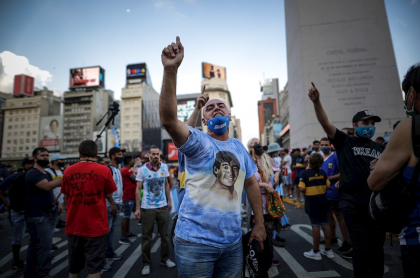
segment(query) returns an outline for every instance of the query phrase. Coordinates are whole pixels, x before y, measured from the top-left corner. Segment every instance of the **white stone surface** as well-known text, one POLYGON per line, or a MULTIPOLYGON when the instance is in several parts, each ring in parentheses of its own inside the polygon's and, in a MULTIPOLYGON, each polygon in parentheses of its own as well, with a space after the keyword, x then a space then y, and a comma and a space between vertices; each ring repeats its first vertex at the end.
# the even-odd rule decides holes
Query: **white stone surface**
POLYGON ((322 104, 331 122, 339 129, 352 126, 352 118, 358 111, 369 110, 382 118, 382 122, 377 124, 376 136, 383 136, 385 132, 392 132, 392 127, 395 122, 405 118, 402 102, 401 90, 385 7, 383 0, 355 0, 351 1, 341 0, 285 0, 286 29, 287 43, 289 99, 291 147, 305 147, 314 140, 326 136, 316 118, 312 103, 307 95, 312 81, 320 91, 322 104))

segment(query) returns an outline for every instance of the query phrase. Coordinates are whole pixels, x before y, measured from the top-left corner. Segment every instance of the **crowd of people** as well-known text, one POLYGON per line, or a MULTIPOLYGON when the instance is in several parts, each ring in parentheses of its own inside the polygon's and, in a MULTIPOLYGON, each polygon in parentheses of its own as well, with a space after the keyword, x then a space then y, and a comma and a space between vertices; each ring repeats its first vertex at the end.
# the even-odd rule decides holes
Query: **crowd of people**
MULTIPOLYGON (((90 277, 100 277, 102 271, 111 270, 106 260, 121 260, 123 256, 114 251, 114 233, 121 216, 121 236, 118 244, 128 245, 139 236, 130 231, 130 218, 139 219, 142 231, 142 275, 151 274, 151 245, 155 223, 161 240, 160 264, 169 268, 177 267, 179 277, 239 277, 255 274, 255 263, 259 264, 258 277, 266 277, 269 266, 281 264, 273 254, 273 246, 285 248, 286 240, 279 235, 290 226, 282 201, 287 199, 298 205, 303 205, 312 227, 313 248, 302 255, 309 259, 318 260, 336 257, 331 247, 339 243, 336 232, 338 225, 342 236, 342 244, 336 251, 343 257, 353 260, 354 277, 382 277, 384 273, 384 251, 385 231, 376 225, 369 213, 372 192, 381 192, 400 173, 407 184, 419 175, 420 135, 420 84, 420 64, 410 68, 402 84, 405 95, 405 109, 412 118, 403 119, 394 126, 395 130, 388 143, 380 136, 374 142, 375 124, 382 119, 368 110, 357 112, 352 119, 352 127, 339 129, 332 124, 323 108, 319 92, 313 82, 308 95, 313 104, 316 116, 326 135, 305 148, 284 149, 276 143, 263 146, 258 138, 252 138, 245 147, 239 140, 229 137, 230 111, 223 101, 209 98, 204 91, 197 99, 195 110, 186 123, 177 119, 176 83, 178 70, 184 56, 184 48, 178 36, 176 41, 163 49, 161 57, 164 71, 159 107, 161 121, 178 149, 179 208, 173 239, 176 262, 170 261, 169 213, 173 205, 170 192, 172 182, 168 166, 162 161, 160 148, 152 145, 148 152, 149 161, 142 164, 139 158, 124 154, 124 150, 117 147, 110 148, 108 166, 98 156, 98 148, 93 140, 85 140, 79 144, 79 162, 67 167, 65 157, 59 154, 50 155, 48 150, 42 147, 34 149, 31 158, 25 158, 19 171, 12 173, 12 167, 1 168, 0 201, 9 208, 13 230, 12 252, 13 256, 12 269, 24 270, 24 277, 48 277, 51 267, 51 251, 57 248, 53 243, 53 233, 58 226, 64 227, 68 239, 69 277, 79 277, 81 271, 86 267, 90 277), (25 227, 30 236, 25 263, 19 256, 25 227), (244 208, 249 210, 251 232, 243 236, 241 225, 244 208), (263 254, 252 266, 248 264, 246 254, 263 254), (209 130, 205 133, 194 128, 201 112, 203 125, 209 130), (59 217, 65 208, 65 221, 59 217), (321 228, 325 238, 321 242, 321 228)), ((409 215, 400 215, 407 220, 399 236, 405 277, 420 277, 418 264, 420 257, 420 180, 415 183, 413 208, 409 215)))

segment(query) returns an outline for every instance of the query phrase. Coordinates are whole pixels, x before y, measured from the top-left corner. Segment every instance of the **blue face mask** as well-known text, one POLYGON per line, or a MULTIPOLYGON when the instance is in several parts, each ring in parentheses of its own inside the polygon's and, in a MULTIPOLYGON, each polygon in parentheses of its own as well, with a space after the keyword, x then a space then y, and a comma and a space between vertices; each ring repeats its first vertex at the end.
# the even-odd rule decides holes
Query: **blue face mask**
POLYGON ((322 147, 321 150, 324 154, 330 154, 331 150, 331 147, 322 147))
POLYGON ((231 119, 227 116, 218 116, 214 118, 206 121, 209 129, 213 132, 218 135, 220 135, 224 134, 229 126, 230 120, 231 119))
POLYGON ((359 137, 364 138, 370 139, 371 138, 374 136, 376 129, 374 126, 359 126, 356 128, 356 132, 359 137))
POLYGON ((117 164, 122 164, 124 159, 123 157, 116 157, 115 159, 117 164))

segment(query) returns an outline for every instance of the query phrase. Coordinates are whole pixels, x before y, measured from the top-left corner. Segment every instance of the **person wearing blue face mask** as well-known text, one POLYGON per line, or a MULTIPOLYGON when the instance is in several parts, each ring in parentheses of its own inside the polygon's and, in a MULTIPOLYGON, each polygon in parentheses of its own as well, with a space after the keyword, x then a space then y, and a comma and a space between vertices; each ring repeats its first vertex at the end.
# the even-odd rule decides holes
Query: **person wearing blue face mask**
POLYGON ((338 193, 339 204, 337 209, 341 209, 346 226, 347 225, 353 250, 353 268, 355 277, 382 277, 384 272, 384 255, 383 246, 385 239, 385 233, 376 227, 371 221, 368 210, 370 197, 372 192, 366 183, 370 173, 370 162, 378 158, 384 150, 384 146, 371 140, 375 132, 375 123, 381 121, 380 117, 374 115, 368 110, 358 112, 353 118, 352 123, 355 130, 354 136, 350 136, 337 129, 329 120, 327 115, 322 106, 318 90, 312 82, 312 86, 309 90, 309 97, 313 103, 316 116, 319 122, 336 149, 340 167, 340 179, 338 193))
POLYGON ((179 216, 175 230, 174 244, 179 278, 201 275, 202 277, 237 278, 242 277, 243 264, 241 218, 241 199, 242 191, 246 190, 249 202, 254 213, 255 223, 248 241, 248 246, 254 239, 264 250, 264 241, 267 236, 264 224, 261 195, 258 182, 254 175, 258 170, 255 163, 241 142, 234 138, 229 138, 229 124, 231 116, 228 108, 223 101, 216 99, 208 100, 203 109, 203 125, 208 126, 207 134, 195 129, 178 120, 177 112, 176 86, 178 69, 184 57, 184 48, 178 36, 176 41, 164 48, 161 55, 164 72, 159 104, 160 119, 163 126, 171 137, 175 145, 184 156, 185 176, 185 196, 179 211, 179 216))
MULTIPOLYGON (((117 147, 114 147, 109 150, 110 163, 108 167, 109 167, 112 173, 113 178, 117 188, 117 190, 113 192, 113 196, 112 196, 117 207, 117 211, 119 212, 123 210, 122 204, 123 186, 121 173, 119 169, 124 160, 123 153, 126 149, 121 149, 117 147)), ((109 260, 121 260, 122 256, 114 252, 113 245, 113 235, 119 213, 115 214, 111 214, 111 206, 107 200, 108 217, 108 221, 110 230, 108 237, 108 243, 106 253, 106 258, 109 260)), ((107 263, 103 270, 108 272, 111 268, 107 263)))

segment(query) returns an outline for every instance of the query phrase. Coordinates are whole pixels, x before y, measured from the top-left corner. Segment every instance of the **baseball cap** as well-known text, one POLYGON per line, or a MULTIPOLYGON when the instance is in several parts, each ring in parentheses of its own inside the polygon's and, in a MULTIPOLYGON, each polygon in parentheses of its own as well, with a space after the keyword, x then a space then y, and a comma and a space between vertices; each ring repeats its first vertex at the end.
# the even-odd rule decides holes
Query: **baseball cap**
POLYGON ((359 111, 353 118, 353 123, 357 123, 356 122, 365 120, 372 119, 376 122, 381 122, 381 118, 377 116, 374 116, 369 110, 365 110, 363 111, 359 111))
POLYGON ((110 158, 113 154, 114 155, 119 152, 123 152, 124 154, 125 150, 126 149, 122 149, 118 147, 114 147, 110 149, 109 152, 109 156, 110 158))
POLYGON ((62 160, 66 159, 65 157, 59 154, 55 154, 51 157, 50 161, 52 161, 50 162, 58 160, 62 160))
POLYGON ((34 160, 27 157, 25 157, 22 161, 22 166, 27 164, 31 164, 34 163, 34 160))

